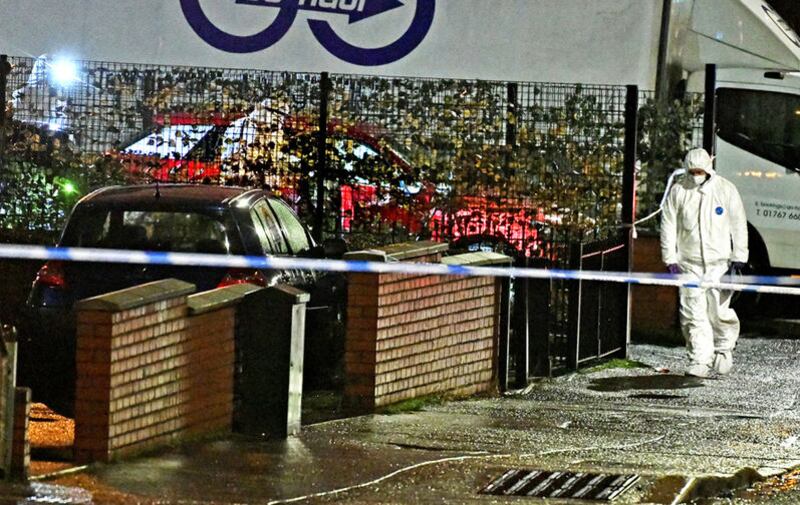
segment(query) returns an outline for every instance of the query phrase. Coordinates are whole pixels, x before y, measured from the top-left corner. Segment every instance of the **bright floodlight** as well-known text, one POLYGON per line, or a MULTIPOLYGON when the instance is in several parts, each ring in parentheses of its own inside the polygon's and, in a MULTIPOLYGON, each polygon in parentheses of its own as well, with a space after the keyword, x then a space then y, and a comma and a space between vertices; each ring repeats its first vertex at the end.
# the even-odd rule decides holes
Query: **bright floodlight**
POLYGON ((56 85, 66 86, 75 82, 78 80, 78 73, 77 64, 73 61, 65 59, 61 59, 54 62, 51 66, 51 77, 56 85))

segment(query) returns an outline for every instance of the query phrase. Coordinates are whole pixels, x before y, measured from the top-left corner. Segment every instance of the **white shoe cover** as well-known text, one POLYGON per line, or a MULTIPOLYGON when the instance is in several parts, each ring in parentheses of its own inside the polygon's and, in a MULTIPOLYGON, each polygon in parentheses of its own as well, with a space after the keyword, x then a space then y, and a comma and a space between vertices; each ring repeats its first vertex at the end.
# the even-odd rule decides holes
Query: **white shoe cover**
POLYGON ((703 378, 707 378, 712 368, 705 364, 693 363, 695 364, 690 364, 685 373, 688 376, 703 378))
POLYGON ((729 352, 719 352, 715 354, 713 365, 714 370, 721 375, 726 375, 730 373, 732 369, 733 363, 732 354, 729 352))

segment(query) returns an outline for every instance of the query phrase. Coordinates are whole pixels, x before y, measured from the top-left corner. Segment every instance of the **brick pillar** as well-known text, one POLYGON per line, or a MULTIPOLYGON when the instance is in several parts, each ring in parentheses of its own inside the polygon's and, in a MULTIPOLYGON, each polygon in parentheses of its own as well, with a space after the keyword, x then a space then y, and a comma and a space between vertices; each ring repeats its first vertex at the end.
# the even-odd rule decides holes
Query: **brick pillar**
POLYGON ((77 312, 78 334, 76 351, 75 438, 75 458, 78 463, 88 463, 94 461, 107 461, 109 456, 109 425, 111 394, 111 356, 112 334, 112 312, 104 311, 89 310, 77 312))
POLYGON ((23 480, 27 480, 29 476, 30 460, 30 447, 29 426, 31 402, 31 389, 19 387, 15 388, 14 403, 13 434, 10 473, 13 479, 23 480))
POLYGON ((379 275, 355 273, 349 276, 348 299, 347 334, 345 349, 345 369, 347 380, 345 386, 345 400, 349 407, 361 411, 372 411, 375 406, 375 372, 377 348, 378 293, 379 275))
POLYGON ((75 306, 77 316, 75 428, 74 452, 77 462, 108 461, 123 454, 150 447, 187 427, 186 413, 179 401, 182 381, 186 381, 187 295, 195 291, 194 285, 173 279, 167 279, 78 301, 75 306))
MULTIPOLYGON (((350 408, 367 411, 393 403, 430 394, 467 395, 496 388, 496 369, 498 333, 498 284, 493 278, 423 275, 354 273, 349 275, 347 332, 345 348, 345 400, 350 408)), ((405 254, 404 262, 430 256, 430 249, 412 244, 407 252, 399 244, 393 248, 399 252, 387 255, 382 251, 358 251, 345 255, 349 259, 380 261, 400 253, 405 254)), ((473 265, 510 264, 510 258, 494 253, 470 253, 443 258, 442 262, 451 265, 473 265)))

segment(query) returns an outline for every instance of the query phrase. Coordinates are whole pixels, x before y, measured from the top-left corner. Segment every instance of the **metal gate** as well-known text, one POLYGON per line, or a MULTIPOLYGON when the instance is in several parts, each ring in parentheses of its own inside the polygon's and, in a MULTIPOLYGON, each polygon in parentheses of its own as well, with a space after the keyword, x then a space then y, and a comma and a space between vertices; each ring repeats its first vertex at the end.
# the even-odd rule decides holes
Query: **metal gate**
MULTIPOLYGON (((517 279, 514 283, 514 304, 512 320, 512 341, 510 345, 516 387, 525 387, 530 376, 548 376, 578 369, 601 358, 625 357, 629 331, 629 287, 626 283, 554 279, 517 279)), ((579 271, 583 270, 621 272, 628 272, 630 248, 626 230, 603 240, 575 242, 565 248, 565 256, 556 267, 579 271)), ((528 261, 528 267, 534 268, 553 267, 540 261, 528 261)))
MULTIPOLYGON (((569 291, 569 313, 568 354, 565 361, 568 368, 574 370, 587 363, 601 358, 625 356, 628 337, 629 303, 629 285, 625 283, 589 281, 571 281, 569 291)), ((621 237, 615 237, 607 240, 576 245, 572 256, 573 262, 573 270, 582 270, 627 272, 629 263, 629 248, 626 240, 621 237)))
MULTIPOLYGON (((630 320, 629 288, 628 284, 591 281, 569 280, 554 276, 548 279, 518 279, 514 284, 514 304, 512 320, 512 339, 509 346, 516 387, 526 387, 530 376, 546 376, 578 368, 601 358, 626 355, 630 320)), ((549 252, 546 257, 526 258, 524 262, 527 267, 602 271, 629 271, 633 245, 631 231, 634 220, 634 190, 637 152, 638 98, 636 87, 630 86, 627 91, 625 107, 623 172, 620 187, 621 212, 615 227, 597 227, 591 236, 578 230, 579 234, 552 234, 546 248, 549 252)), ((507 386, 510 373, 501 378, 501 388, 507 386)))

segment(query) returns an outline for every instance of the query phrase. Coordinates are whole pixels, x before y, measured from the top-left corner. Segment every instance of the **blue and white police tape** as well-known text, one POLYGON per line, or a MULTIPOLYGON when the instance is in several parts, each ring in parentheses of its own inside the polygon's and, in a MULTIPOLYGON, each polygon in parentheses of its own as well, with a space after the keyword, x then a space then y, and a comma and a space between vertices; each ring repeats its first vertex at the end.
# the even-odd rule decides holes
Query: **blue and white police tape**
POLYGON ((488 266, 471 266, 442 264, 320 259, 270 256, 239 256, 197 253, 159 252, 90 248, 67 248, 25 245, 0 245, 0 258, 13 259, 142 264, 229 268, 238 268, 373 273, 391 273, 417 275, 487 276, 492 277, 593 281, 681 287, 696 287, 778 294, 800 295, 800 279, 791 277, 757 276, 725 277, 721 280, 701 279, 685 274, 591 271, 488 266))

